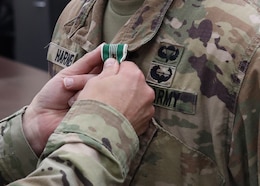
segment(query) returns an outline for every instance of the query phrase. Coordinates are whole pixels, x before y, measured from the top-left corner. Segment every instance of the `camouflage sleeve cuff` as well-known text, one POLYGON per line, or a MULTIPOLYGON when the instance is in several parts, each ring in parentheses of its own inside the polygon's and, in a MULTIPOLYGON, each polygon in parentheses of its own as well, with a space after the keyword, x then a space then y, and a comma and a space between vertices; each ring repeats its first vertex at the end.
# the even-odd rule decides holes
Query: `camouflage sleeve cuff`
POLYGON ((23 132, 22 123, 22 116, 25 111, 27 107, 26 106, 12 115, 0 121, 1 132, 0 139, 0 170, 2 178, 9 182, 26 176, 33 171, 36 167, 38 159, 37 157, 28 144, 23 132))
POLYGON ((75 103, 55 132, 70 133, 75 133, 80 134, 89 139, 84 142, 85 144, 92 147, 98 151, 106 156, 112 156, 108 158, 115 159, 118 163, 124 176, 127 174, 131 160, 136 154, 139 148, 139 142, 138 137, 135 132, 132 126, 126 118, 119 112, 110 106, 104 104, 93 100, 86 100, 82 101, 79 101, 75 103))

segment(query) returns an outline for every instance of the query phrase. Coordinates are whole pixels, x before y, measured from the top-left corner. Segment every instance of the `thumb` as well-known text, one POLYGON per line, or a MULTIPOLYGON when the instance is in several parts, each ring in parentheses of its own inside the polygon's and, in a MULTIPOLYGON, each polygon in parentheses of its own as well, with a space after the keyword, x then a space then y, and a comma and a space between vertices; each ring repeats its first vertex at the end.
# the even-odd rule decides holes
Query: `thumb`
POLYGON ((104 63, 103 69, 99 76, 100 77, 104 77, 108 76, 115 75, 118 73, 119 69, 119 64, 117 60, 113 58, 108 58, 110 59, 107 59, 104 63))

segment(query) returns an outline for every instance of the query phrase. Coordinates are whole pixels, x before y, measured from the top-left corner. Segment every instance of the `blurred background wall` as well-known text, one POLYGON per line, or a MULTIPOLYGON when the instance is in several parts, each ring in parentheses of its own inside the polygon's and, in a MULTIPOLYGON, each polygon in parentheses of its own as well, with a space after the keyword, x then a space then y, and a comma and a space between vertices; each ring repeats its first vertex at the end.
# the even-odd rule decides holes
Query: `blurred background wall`
POLYGON ((12 0, 0 0, 0 55, 7 56, 5 57, 13 58, 14 54, 14 49, 13 51, 14 43, 14 20, 13 13, 12 0))
POLYGON ((40 69, 47 70, 46 53, 47 55, 47 46, 51 39, 51 36, 56 22, 61 12, 66 5, 70 0, 0 0, 0 55, 4 56, 40 69))

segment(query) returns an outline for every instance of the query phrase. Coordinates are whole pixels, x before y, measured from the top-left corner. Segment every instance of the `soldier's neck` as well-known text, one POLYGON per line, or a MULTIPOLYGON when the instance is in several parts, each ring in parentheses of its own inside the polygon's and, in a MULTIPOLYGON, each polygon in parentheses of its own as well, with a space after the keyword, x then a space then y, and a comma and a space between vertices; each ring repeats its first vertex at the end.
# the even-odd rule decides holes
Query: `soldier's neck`
POLYGON ((119 15, 126 16, 131 15, 143 4, 144 0, 109 0, 109 5, 114 12, 119 15))
POLYGON ((144 0, 109 0, 106 8, 104 16, 103 29, 103 40, 108 43, 111 42, 119 30, 135 12, 140 7, 141 7, 144 0))

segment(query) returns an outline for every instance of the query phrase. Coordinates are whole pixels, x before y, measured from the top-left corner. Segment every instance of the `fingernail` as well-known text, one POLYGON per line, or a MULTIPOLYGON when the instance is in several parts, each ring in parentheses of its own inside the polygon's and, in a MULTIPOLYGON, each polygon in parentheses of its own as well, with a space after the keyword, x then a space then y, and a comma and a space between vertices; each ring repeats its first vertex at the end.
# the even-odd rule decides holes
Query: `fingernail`
POLYGON ((64 84, 66 88, 70 88, 73 84, 74 82, 73 78, 65 77, 64 80, 64 84))
POLYGON ((117 61, 115 59, 111 58, 107 59, 104 63, 104 67, 105 65, 106 67, 114 65, 117 61))

